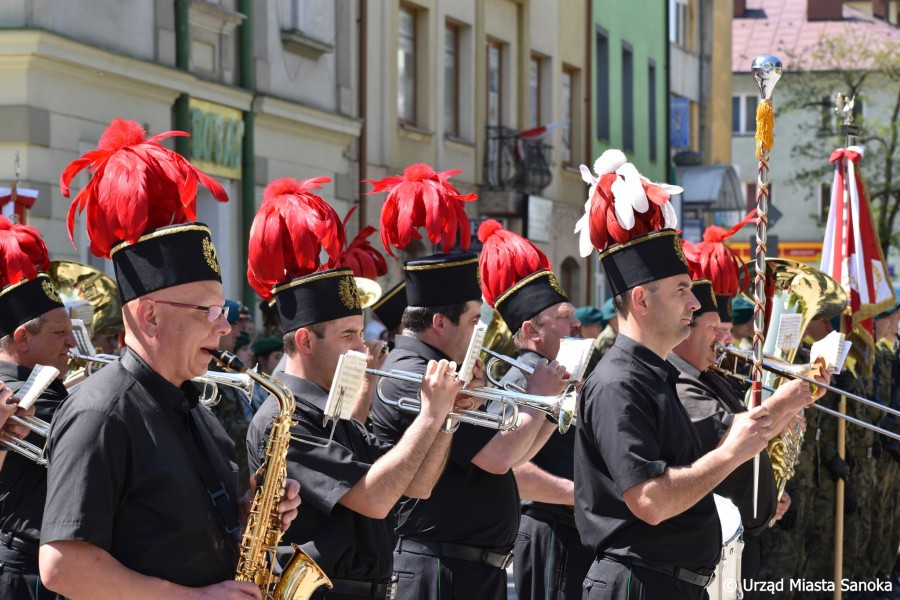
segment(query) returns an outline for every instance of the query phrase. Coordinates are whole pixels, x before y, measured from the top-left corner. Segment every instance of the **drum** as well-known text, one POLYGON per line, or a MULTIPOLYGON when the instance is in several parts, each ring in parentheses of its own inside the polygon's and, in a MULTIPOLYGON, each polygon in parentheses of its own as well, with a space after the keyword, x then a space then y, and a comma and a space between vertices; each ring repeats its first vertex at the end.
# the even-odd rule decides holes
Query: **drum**
POLYGON ((707 589, 710 600, 739 600, 743 597, 740 574, 741 556, 744 544, 742 537, 743 528, 738 508, 729 500, 718 495, 713 495, 716 505, 720 521, 723 541, 722 555, 715 571, 715 576, 707 589))

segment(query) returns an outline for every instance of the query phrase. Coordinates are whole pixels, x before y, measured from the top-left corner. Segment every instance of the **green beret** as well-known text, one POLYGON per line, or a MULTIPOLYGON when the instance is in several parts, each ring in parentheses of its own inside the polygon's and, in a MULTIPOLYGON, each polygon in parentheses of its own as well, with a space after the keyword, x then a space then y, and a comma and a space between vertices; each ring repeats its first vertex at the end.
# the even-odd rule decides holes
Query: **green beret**
POLYGON ((246 346, 250 345, 250 338, 249 334, 245 331, 241 331, 237 337, 235 341, 234 349, 237 350, 246 346))
POLYGON ((240 306, 238 302, 231 300, 226 299, 224 304, 228 309, 228 313, 227 320, 229 324, 234 325, 239 318, 240 314, 240 306))
POLYGON ((575 318, 584 325, 592 325, 599 323, 603 326, 605 326, 605 320, 601 311, 593 306, 584 306, 575 310, 575 318))
POLYGON ((877 319, 885 318, 890 316, 897 311, 900 307, 900 294, 895 294, 895 301, 893 307, 890 307, 875 317, 877 319))
POLYGON ((282 340, 274 337, 265 337, 257 340, 252 344, 251 348, 254 355, 267 355, 275 351, 279 351, 283 350, 283 344, 282 340))
POLYGON ((754 305, 742 295, 740 295, 732 299, 732 322, 736 325, 740 325, 749 322, 753 317, 754 305))
POLYGON ((613 299, 609 298, 602 306, 600 310, 603 316, 604 322, 609 322, 611 319, 616 317, 616 311, 613 304, 613 299))

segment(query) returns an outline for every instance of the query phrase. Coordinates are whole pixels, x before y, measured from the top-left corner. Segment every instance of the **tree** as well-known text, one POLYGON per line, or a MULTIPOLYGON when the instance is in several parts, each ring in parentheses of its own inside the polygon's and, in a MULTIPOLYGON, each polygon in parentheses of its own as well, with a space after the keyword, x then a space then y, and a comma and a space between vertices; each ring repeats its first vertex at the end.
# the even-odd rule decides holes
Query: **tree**
POLYGON ((857 99, 855 121, 860 130, 858 143, 866 148, 860 168, 868 189, 874 219, 882 249, 886 257, 891 246, 900 251, 900 227, 895 227, 900 211, 900 173, 895 174, 894 166, 900 164, 900 45, 894 39, 873 37, 867 28, 849 25, 841 36, 824 36, 811 48, 798 55, 785 54, 791 59, 791 70, 783 80, 784 98, 778 110, 807 112, 817 122, 809 129, 814 135, 798 136, 792 149, 795 154, 818 162, 820 166, 799 171, 798 183, 816 187, 831 173, 832 167, 827 161, 831 149, 846 146, 847 140, 841 133, 839 120, 833 111, 833 99, 837 92, 857 99), (866 104, 865 115, 860 113, 861 102, 866 104))

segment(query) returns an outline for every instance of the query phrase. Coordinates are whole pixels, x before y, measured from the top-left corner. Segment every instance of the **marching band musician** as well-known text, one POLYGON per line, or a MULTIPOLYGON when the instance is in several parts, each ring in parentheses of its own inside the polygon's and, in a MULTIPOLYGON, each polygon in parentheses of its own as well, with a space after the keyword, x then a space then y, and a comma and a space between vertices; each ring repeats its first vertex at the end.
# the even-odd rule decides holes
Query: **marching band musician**
MULTIPOLYGON (((75 173, 89 166, 93 177, 76 198, 70 211, 86 208, 92 253, 113 259, 123 311, 126 351, 120 359, 86 379, 56 413, 49 442, 50 462, 40 552, 41 576, 47 587, 73 600, 115 598, 262 598, 257 584, 234 581, 240 534, 237 470, 233 444, 213 414, 198 404, 199 390, 189 380, 204 373, 221 336, 229 331, 219 262, 207 226, 188 221, 194 216, 197 184, 202 182, 219 201, 227 201, 223 188, 180 156, 160 145, 158 140, 180 132, 163 133, 147 140, 139 123, 115 119, 100 138, 99 148, 71 164, 62 175, 61 187, 65 197, 75 173)), ((296 515, 299 483, 289 480, 279 511, 285 528, 296 515)))
MULTIPOLYGON (((389 598, 392 569, 391 554, 395 539, 389 512, 400 497, 427 498, 447 458, 451 436, 444 423, 461 384, 450 377, 451 365, 447 360, 430 362, 422 386, 422 410, 403 437, 391 448, 375 440, 356 419, 338 421, 331 444, 322 448, 293 440, 287 458, 288 473, 304 482, 299 520, 285 533, 284 542, 298 543, 332 580, 333 590, 316 592, 315 598, 389 598)), ((265 199, 251 229, 249 279, 264 298, 273 295, 285 335, 286 366, 279 379, 294 393, 297 405, 292 435, 324 445, 330 437, 330 427, 323 425, 324 411, 340 355, 349 350, 364 352, 362 312, 352 271, 348 268, 318 268, 319 242, 304 246, 302 239, 333 240, 343 237, 342 224, 333 209, 312 192, 324 178, 297 182, 290 179, 275 180, 266 190, 265 199), (302 248, 295 256, 277 256, 283 249, 282 235, 289 235, 288 248, 302 248), (307 232, 305 215, 317 214, 322 229, 307 232)), ((269 397, 252 420, 247 442, 253 469, 257 468, 264 458, 269 429, 279 410, 275 396, 269 397)))
MULTIPOLYGON (((516 591, 518 598, 580 598, 582 583, 594 556, 580 543, 574 520, 574 428, 564 433, 553 435, 531 460, 513 468, 523 505, 518 537, 515 544, 513 570, 516 591)), ((483 246, 480 262, 480 269, 483 297, 499 313, 514 336, 518 361, 533 368, 541 359, 552 360, 559 354, 561 338, 578 334, 579 325, 574 309, 558 282, 545 255, 531 242, 512 232, 503 230, 497 221, 487 220, 480 226, 478 234, 483 246)), ((528 382, 523 372, 513 365, 500 382, 525 388, 528 382)), ((557 420, 548 415, 552 427, 557 420)))
MULTIPOLYGON (((68 392, 62 382, 67 370, 68 350, 76 346, 70 319, 57 291, 44 271, 51 267, 45 244, 36 228, 12 223, 0 215, 0 281, 4 286, 0 291, 0 377, 5 387, 3 403, 5 409, 8 396, 23 386, 37 365, 51 366, 59 369, 59 375, 39 397, 33 411, 37 417, 49 423, 58 406, 67 398, 68 392)), ((27 600, 54 596, 41 584, 38 572, 38 551, 44 502, 47 488, 47 471, 45 467, 23 456, 14 453, 5 460, 0 477, 0 600, 27 600)), ((38 447, 44 446, 43 438, 34 433, 29 440, 38 447)))
MULTIPOLYGON (((735 416, 746 411, 742 397, 738 396, 734 387, 720 375, 707 369, 716 361, 715 343, 719 334, 719 305, 710 280, 694 280, 692 290, 701 307, 694 311, 689 336, 674 348, 668 359, 680 372, 677 383, 677 394, 696 428, 703 453, 712 452, 726 433, 735 416)), ((744 530, 744 547, 741 566, 742 578, 755 579, 761 560, 760 533, 766 529, 773 518, 780 519, 791 504, 787 493, 778 499, 773 468, 767 452, 761 452, 757 515, 754 516, 752 497, 754 474, 752 460, 743 464, 725 478, 713 491, 731 500, 739 509, 744 530)), ((808 384, 800 380, 794 380, 779 387, 777 391, 763 402, 768 409, 773 422, 772 430, 778 432, 791 427, 794 416, 805 406, 813 401, 808 384)), ((730 298, 720 295, 726 305, 730 298)))
POLYGON ((597 160, 585 216, 578 224, 583 255, 596 248, 613 295, 620 328, 616 341, 587 380, 579 396, 575 470, 576 522, 583 542, 593 550, 596 557, 585 580, 583 598, 703 598, 721 550, 720 525, 711 492, 730 472, 763 450, 772 432, 772 418, 764 406, 736 416, 718 448, 703 455, 699 438, 674 389, 679 373, 665 358, 688 335, 693 312, 700 306, 692 292, 687 261, 674 229, 675 217, 668 197, 682 189, 646 181, 618 150, 608 150, 597 160))
MULTIPOLYGON (((394 558, 398 600, 433 598, 485 599, 506 598, 506 572, 519 523, 519 497, 511 467, 530 459, 554 430, 540 412, 522 409, 518 430, 501 432, 467 423, 459 425, 445 470, 428 500, 402 499, 397 509, 399 543, 394 558)), ((402 250, 429 213, 429 239, 435 245, 443 239, 443 254, 408 260, 403 267, 408 305, 402 317, 404 333, 396 338, 396 345, 384 365, 385 370, 393 369, 421 374, 430 360, 451 360, 462 362, 480 314, 481 292, 478 281, 478 256, 467 251, 469 223, 461 206, 463 199, 448 181, 453 172, 437 173, 424 164, 408 167, 402 176, 376 182, 374 191, 390 191, 382 211, 382 237, 402 250), (402 214, 427 195, 432 201, 420 207, 421 223, 394 222, 390 215, 402 214), (456 238, 456 223, 461 231, 461 253, 448 253, 456 238), (435 215, 435 203, 444 211, 435 215)), ((413 417, 381 402, 373 404, 373 431, 384 443, 397 444, 413 417)), ((528 388, 543 385, 549 395, 561 387, 565 369, 541 360, 528 388)), ((382 391, 387 398, 416 397, 416 385, 390 380, 383 382, 382 391)), ((478 374, 469 386, 481 385, 478 374)))

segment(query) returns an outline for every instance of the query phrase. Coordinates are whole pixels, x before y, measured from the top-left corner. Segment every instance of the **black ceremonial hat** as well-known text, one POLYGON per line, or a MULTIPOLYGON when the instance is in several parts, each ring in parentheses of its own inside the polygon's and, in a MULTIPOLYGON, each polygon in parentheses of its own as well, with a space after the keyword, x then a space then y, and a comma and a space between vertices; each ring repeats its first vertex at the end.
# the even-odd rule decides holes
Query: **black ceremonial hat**
POLYGON ((404 276, 407 284, 406 291, 408 305, 418 307, 430 307, 457 304, 473 300, 481 300, 481 290, 478 279, 478 256, 473 253, 453 253, 451 254, 439 254, 407 261, 403 265, 404 276))
POLYGON ((120 297, 123 304, 158 290, 183 284, 202 281, 221 281, 221 270, 209 228, 201 223, 186 223, 159 228, 144 235, 134 243, 122 242, 111 249, 111 257, 114 264, 120 297))
POLYGON ((388 330, 392 331, 400 325, 403 314, 407 306, 406 285, 406 281, 402 281, 394 286, 383 295, 380 300, 371 306, 372 310, 381 322, 388 330))
POLYGON ((626 243, 613 245, 600 253, 600 260, 613 295, 617 296, 637 286, 682 274, 689 274, 688 262, 683 251, 680 239, 674 229, 662 229, 635 238, 626 243))
POLYGON ((44 273, 39 273, 36 278, 7 286, 0 290, 0 338, 11 334, 21 325, 54 309, 64 307, 58 292, 52 284, 48 275, 44 273))
POLYGON ((273 291, 276 301, 276 307, 283 330, 287 333, 312 324, 325 322, 353 315, 361 315, 360 300, 352 270, 347 267, 316 272, 296 278, 289 282, 276 287, 273 291))
POLYGON ((696 317, 708 312, 718 312, 717 299, 713 291, 711 280, 705 279, 700 279, 692 281, 692 292, 700 304, 700 307, 694 311, 693 316, 696 317))
POLYGON ((494 308, 498 311, 511 332, 517 332, 521 327, 523 322, 530 319, 548 307, 564 302, 569 301, 552 271, 542 270, 527 276, 497 297, 494 303, 494 308))
POLYGON ((724 295, 717 295, 715 297, 717 303, 717 307, 721 323, 732 323, 731 297, 724 295))

